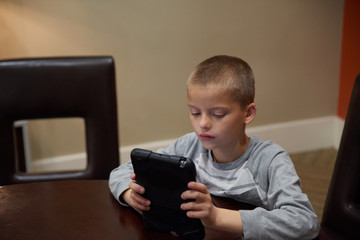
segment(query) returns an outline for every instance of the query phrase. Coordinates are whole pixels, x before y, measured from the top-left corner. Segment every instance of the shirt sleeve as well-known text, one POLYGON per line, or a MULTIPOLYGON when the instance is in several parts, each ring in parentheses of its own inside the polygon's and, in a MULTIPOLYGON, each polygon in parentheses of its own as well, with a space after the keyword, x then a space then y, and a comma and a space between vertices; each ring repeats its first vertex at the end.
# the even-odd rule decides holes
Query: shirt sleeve
POLYGON ((314 239, 318 235, 320 227, 317 217, 306 195, 302 191, 300 185, 300 181, 293 164, 288 154, 284 152, 276 155, 267 167, 267 177, 268 185, 267 194, 269 209, 259 207, 252 210, 240 210, 243 222, 244 235, 244 239, 314 239))
POLYGON ((131 161, 129 161, 125 163, 116 168, 110 173, 109 182, 109 187, 111 192, 115 198, 120 204, 125 206, 129 206, 124 200, 120 198, 121 194, 126 190, 129 188, 129 184, 131 181, 131 175, 133 172, 133 167, 131 163, 131 161))

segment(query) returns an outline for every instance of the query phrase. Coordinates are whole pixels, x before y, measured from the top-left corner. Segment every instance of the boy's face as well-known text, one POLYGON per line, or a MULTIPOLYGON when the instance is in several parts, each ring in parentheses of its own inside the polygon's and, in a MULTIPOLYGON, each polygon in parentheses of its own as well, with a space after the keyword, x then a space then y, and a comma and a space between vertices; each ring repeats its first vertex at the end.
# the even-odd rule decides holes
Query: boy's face
POLYGON ((232 99, 228 91, 215 86, 216 87, 208 87, 196 84, 188 86, 188 103, 190 111, 190 119, 193 128, 204 147, 210 150, 217 151, 227 151, 236 152, 242 145, 246 136, 245 133, 245 127, 247 123, 250 123, 252 119, 249 121, 247 109, 242 109, 239 103, 232 99))

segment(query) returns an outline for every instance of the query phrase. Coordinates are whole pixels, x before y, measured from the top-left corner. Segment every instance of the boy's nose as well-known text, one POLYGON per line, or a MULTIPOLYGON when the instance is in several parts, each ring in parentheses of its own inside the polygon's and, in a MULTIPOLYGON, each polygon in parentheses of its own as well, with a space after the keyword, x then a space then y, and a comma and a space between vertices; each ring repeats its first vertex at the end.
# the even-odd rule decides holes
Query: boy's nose
POLYGON ((200 119, 200 125, 201 129, 207 130, 211 128, 211 121, 209 117, 205 115, 200 119))

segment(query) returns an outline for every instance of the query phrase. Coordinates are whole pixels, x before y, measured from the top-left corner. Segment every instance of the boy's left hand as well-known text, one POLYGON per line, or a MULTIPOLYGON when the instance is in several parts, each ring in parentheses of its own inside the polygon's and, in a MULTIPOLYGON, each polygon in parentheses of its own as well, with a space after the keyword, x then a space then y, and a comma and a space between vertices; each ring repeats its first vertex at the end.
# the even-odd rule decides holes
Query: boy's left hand
POLYGON ((181 204, 181 209, 187 211, 187 216, 191 218, 200 218, 204 226, 210 227, 216 225, 215 220, 216 222, 217 216, 218 208, 213 205, 211 196, 207 188, 204 184, 196 182, 189 182, 188 185, 189 190, 182 193, 181 198, 185 200, 189 199, 195 200, 185 203, 181 204))

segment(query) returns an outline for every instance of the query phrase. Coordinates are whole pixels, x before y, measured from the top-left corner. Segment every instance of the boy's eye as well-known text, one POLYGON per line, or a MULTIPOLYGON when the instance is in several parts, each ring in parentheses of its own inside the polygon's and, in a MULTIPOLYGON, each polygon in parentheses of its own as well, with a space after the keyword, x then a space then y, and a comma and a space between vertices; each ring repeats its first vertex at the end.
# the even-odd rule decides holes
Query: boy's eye
POLYGON ((199 116, 201 114, 198 112, 191 112, 191 115, 194 116, 199 116))
POLYGON ((226 114, 212 114, 217 118, 223 118, 225 115, 226 114))
POLYGON ((213 116, 217 118, 222 118, 227 114, 225 113, 213 113, 213 116))

